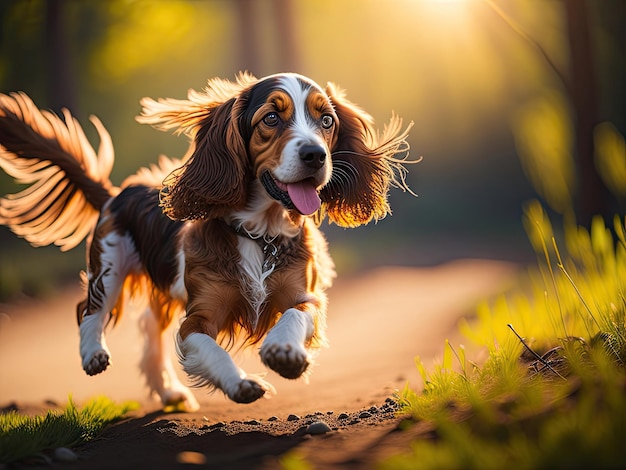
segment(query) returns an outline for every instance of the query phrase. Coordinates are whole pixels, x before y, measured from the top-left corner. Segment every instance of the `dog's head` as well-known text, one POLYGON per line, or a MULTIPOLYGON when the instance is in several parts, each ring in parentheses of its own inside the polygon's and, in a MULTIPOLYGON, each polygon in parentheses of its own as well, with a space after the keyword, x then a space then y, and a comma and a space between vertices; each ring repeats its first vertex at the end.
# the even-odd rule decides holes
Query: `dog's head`
POLYGON ((192 148, 185 164, 166 178, 160 195, 165 214, 176 220, 187 220, 220 217, 245 208, 251 181, 259 180, 267 197, 279 202, 286 210, 305 215, 328 215, 330 220, 342 226, 353 227, 384 217, 389 211, 387 195, 390 184, 406 189, 404 164, 408 151, 407 130, 401 132, 401 120, 395 116, 380 136, 374 129, 371 117, 345 99, 344 94, 330 83, 325 90, 308 78, 295 74, 273 75, 259 80, 248 74, 241 74, 235 83, 218 79, 210 80, 203 92, 189 91, 188 100, 142 100, 143 111, 137 120, 164 129, 176 129, 191 136, 192 148))

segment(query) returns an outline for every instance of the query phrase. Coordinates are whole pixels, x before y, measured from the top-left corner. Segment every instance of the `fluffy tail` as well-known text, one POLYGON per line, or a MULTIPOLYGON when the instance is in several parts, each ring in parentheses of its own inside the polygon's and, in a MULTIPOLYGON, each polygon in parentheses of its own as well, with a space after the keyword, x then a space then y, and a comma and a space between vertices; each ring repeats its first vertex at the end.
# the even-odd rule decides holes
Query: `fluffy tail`
POLYGON ((118 191, 109 180, 114 158, 113 148, 110 136, 100 121, 94 115, 90 119, 99 134, 100 144, 97 154, 87 139, 80 125, 67 109, 63 110, 63 119, 48 111, 39 110, 25 93, 12 93, 8 95, 0 94, 0 167, 17 182, 29 186, 20 192, 0 198, 0 224, 8 226, 14 233, 24 238, 34 246, 57 245, 63 251, 73 248, 87 236, 96 223, 100 210, 108 199, 118 191))

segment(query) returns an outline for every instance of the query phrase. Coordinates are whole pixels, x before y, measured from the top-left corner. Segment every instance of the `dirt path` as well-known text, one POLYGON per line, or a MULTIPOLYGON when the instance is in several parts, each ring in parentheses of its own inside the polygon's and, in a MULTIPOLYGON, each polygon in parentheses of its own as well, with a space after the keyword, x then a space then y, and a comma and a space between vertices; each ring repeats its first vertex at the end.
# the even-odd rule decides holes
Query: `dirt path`
MULTIPOLYGON (((81 370, 78 352, 78 334, 73 309, 80 295, 78 288, 73 288, 52 299, 0 306, 0 408, 16 401, 17 405, 42 403, 46 400, 64 404, 69 394, 79 403, 95 395, 104 394, 115 400, 139 400, 143 408, 131 419, 110 428, 101 439, 79 450, 80 462, 87 468, 126 468, 138 465, 176 468, 176 458, 204 459, 205 468, 275 468, 280 455, 293 449, 322 469, 333 465, 367 467, 369 456, 392 449, 398 419, 394 417, 393 403, 385 402, 395 389, 403 387, 408 380, 415 389, 422 385, 413 360, 418 355, 428 365, 440 355, 445 339, 456 336, 456 323, 461 316, 474 313, 476 302, 500 291, 516 272, 514 265, 492 261, 466 260, 431 268, 380 268, 355 277, 340 279, 331 290, 328 331, 331 347, 321 352, 308 384, 301 381, 288 381, 271 372, 265 377, 276 387, 277 394, 249 405, 232 404, 220 394, 207 395, 202 389, 194 391, 202 407, 198 413, 165 415, 158 411, 158 404, 148 399, 136 368, 141 346, 135 322, 127 316, 108 337, 114 365, 105 374, 88 378, 81 370), (306 428, 314 422, 323 422, 335 431, 311 437, 306 428), (199 454, 180 454, 185 451, 193 451, 199 454)), ((247 372, 262 372, 266 370, 253 352, 237 359, 247 372)))

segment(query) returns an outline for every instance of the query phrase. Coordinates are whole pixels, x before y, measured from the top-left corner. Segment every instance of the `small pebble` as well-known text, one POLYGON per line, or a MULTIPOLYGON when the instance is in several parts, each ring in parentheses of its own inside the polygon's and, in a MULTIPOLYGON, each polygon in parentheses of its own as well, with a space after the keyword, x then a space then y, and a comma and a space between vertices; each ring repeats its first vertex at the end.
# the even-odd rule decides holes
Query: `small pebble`
POLYGON ((308 434, 315 435, 324 434, 331 431, 331 429, 326 423, 319 421, 320 422, 315 422, 311 424, 307 427, 305 432, 308 434))
POLYGON ((254 419, 251 420, 243 422, 245 423, 243 424, 252 425, 258 425, 262 424, 258 421, 254 419))
POLYGON ((226 426, 226 423, 222 422, 218 422, 209 426, 210 429, 213 430, 222 428, 226 426))
POLYGON ((341 413, 338 417, 338 419, 343 420, 349 418, 349 415, 346 413, 341 413))
POLYGON ((268 421, 277 421, 279 418, 276 416, 271 416, 271 417, 266 420, 268 421))
POLYGON ((287 421, 296 421, 300 419, 300 417, 294 414, 291 414, 287 417, 287 421))
POLYGON ((362 419, 371 417, 373 415, 368 411, 364 411, 359 414, 359 418, 361 418, 362 419))
POLYGON ((71 462, 75 462, 78 458, 76 454, 71 449, 64 447, 59 447, 54 450, 53 455, 54 460, 67 463, 71 462))

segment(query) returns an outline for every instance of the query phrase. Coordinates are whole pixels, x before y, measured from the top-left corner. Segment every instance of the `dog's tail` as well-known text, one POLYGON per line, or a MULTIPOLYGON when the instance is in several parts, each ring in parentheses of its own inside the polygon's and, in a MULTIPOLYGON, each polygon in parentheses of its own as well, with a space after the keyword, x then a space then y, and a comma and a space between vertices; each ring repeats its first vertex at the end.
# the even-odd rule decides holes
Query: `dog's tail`
POLYGON ((23 191, 0 198, 0 224, 8 226, 14 233, 24 238, 34 246, 54 244, 64 251, 73 248, 85 238, 96 224, 100 210, 109 198, 118 192, 109 179, 114 159, 113 147, 110 136, 100 121, 94 115, 90 119, 99 134, 100 144, 97 154, 88 141, 80 125, 67 109, 63 109, 64 120, 51 112, 38 109, 25 93, 11 93, 10 95, 0 94, 0 167, 18 183, 28 185, 23 191))

